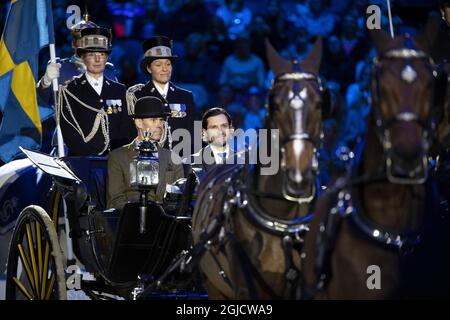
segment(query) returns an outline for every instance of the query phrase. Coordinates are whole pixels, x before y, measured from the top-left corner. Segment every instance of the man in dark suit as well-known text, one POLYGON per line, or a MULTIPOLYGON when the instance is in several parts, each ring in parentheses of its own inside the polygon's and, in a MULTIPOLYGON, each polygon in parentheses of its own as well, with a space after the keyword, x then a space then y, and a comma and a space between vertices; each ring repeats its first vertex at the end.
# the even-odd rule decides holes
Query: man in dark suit
MULTIPOLYGON (((170 114, 169 109, 163 105, 162 101, 155 97, 144 97, 137 100, 135 105, 134 112, 131 116, 133 119, 138 132, 136 139, 131 143, 113 151, 109 154, 108 165, 107 202, 107 207, 121 208, 128 202, 139 201, 139 192, 132 190, 130 182, 130 164, 134 157, 138 155, 137 147, 144 138, 144 133, 147 129, 150 133, 150 140, 156 144, 160 139, 163 133, 164 123, 170 114)), ((159 170, 159 184, 155 193, 150 193, 149 197, 161 203, 166 189, 166 184, 172 183, 179 179, 184 177, 183 168, 180 160, 174 161, 178 158, 171 151, 158 146, 159 170)))
POLYGON ((60 109, 58 113, 63 137, 68 150, 68 156, 105 155, 111 150, 130 142, 135 135, 135 128, 131 120, 127 115, 126 90, 125 86, 104 76, 105 65, 111 50, 111 30, 103 28, 86 28, 81 31, 81 46, 77 48, 77 53, 83 61, 87 69, 83 75, 76 77, 61 89, 59 105, 60 109))
POLYGON ((208 144, 198 152, 192 155, 189 160, 187 159, 183 159, 186 165, 190 164, 193 169, 200 169, 204 172, 210 171, 215 165, 222 164, 231 164, 242 163, 244 161, 240 159, 246 156, 243 152, 236 152, 231 144, 231 140, 234 130, 232 120, 228 112, 222 108, 215 107, 210 109, 205 112, 202 118, 202 127, 203 141, 208 144))
MULTIPOLYGON (((141 84, 136 85, 128 89, 129 106, 132 110, 133 102, 142 97, 147 96, 155 96, 162 100, 166 106, 170 108, 171 112, 171 116, 168 121, 170 128, 170 133, 179 128, 187 129, 191 136, 191 145, 193 144, 194 138, 195 103, 191 92, 176 86, 170 81, 172 72, 172 65, 178 56, 172 55, 172 42, 169 38, 161 36, 156 36, 147 40, 143 43, 144 57, 141 63, 141 68, 144 73, 152 77, 145 85, 141 84)), ((165 135, 160 143, 169 148, 173 148, 169 132, 167 138, 167 140, 165 135)))

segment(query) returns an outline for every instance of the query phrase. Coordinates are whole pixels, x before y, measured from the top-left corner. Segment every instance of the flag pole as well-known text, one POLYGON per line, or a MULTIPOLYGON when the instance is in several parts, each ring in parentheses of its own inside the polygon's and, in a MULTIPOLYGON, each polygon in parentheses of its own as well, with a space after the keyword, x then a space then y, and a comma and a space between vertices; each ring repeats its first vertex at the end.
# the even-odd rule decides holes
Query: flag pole
MULTIPOLYGON (((56 132, 57 136, 58 156, 60 158, 65 156, 63 138, 57 114, 59 112, 58 103, 58 77, 52 81, 53 94, 55 109, 56 132)), ((70 231, 69 223, 67 215, 67 208, 66 203, 64 199, 62 199, 63 208, 64 214, 64 221, 65 233, 67 252, 67 261, 72 262, 74 258, 73 247, 72 241, 69 235, 70 231)), ((56 63, 55 43, 50 43, 49 46, 50 55, 50 59, 51 63, 56 63)))
MULTIPOLYGON (((59 118, 56 114, 59 110, 58 101, 58 78, 57 78, 52 81, 53 93, 55 109, 56 120, 56 129, 57 139, 58 153, 58 157, 63 157, 65 156, 64 147, 64 143, 62 134, 59 122, 58 120, 59 118)), ((49 46, 50 55, 50 59, 51 63, 56 63, 55 43, 50 43, 49 46)))
MULTIPOLYGON (((54 100, 55 114, 56 129, 58 149, 58 157, 65 157, 64 147, 64 143, 63 138, 60 127, 59 118, 57 114, 59 110, 58 101, 58 77, 52 81, 53 96, 54 100)), ((51 63, 56 63, 55 41, 54 32, 53 18, 52 9, 52 0, 46 0, 47 10, 47 21, 49 37, 49 47, 50 59, 51 63)))
MULTIPOLYGON (((59 119, 57 112, 59 112, 58 99, 58 77, 52 81, 53 96, 54 98, 55 113, 56 129, 58 149, 58 157, 60 158, 65 156, 63 138, 60 126, 59 119)), ((67 254, 67 260, 68 264, 73 262, 74 258, 73 245, 71 237, 69 236, 70 232, 70 228, 67 213, 67 206, 63 197, 62 199, 63 210, 64 216, 64 221, 65 235, 67 254)), ((48 23, 51 28, 51 32, 49 31, 50 40, 49 47, 50 59, 51 63, 56 63, 55 39, 54 38, 53 16, 52 13, 52 0, 47 0, 48 9, 48 23)), ((60 225, 58 220, 57 225, 60 226, 60 225)))
POLYGON ((387 1, 388 15, 389 19, 390 29, 391 38, 394 38, 394 33, 392 17, 390 2, 390 0, 385 0, 387 1))

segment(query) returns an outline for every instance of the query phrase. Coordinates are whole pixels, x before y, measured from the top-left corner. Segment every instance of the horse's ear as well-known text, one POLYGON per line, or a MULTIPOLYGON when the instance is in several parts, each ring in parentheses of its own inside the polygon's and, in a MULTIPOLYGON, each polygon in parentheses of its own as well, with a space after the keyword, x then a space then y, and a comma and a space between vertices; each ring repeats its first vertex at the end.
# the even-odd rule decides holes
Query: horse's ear
POLYGON ((292 70, 292 63, 282 58, 270 43, 268 39, 266 37, 265 42, 266 50, 266 54, 268 61, 270 69, 271 69, 275 76, 282 75, 280 74, 291 72, 292 70))
POLYGON ((320 36, 318 37, 317 37, 312 49, 310 51, 308 55, 305 59, 306 60, 301 61, 300 64, 303 70, 316 74, 319 74, 319 71, 322 57, 322 53, 323 41, 321 36, 320 36))
POLYGON ((437 35, 439 31, 441 20, 440 16, 434 15, 430 16, 425 26, 413 39, 418 48, 424 51, 428 54, 430 54, 432 46, 437 35))
POLYGON ((374 30, 370 30, 370 35, 373 43, 376 50, 379 54, 391 49, 390 42, 391 44, 392 39, 390 35, 385 31, 382 29, 372 29, 374 30))

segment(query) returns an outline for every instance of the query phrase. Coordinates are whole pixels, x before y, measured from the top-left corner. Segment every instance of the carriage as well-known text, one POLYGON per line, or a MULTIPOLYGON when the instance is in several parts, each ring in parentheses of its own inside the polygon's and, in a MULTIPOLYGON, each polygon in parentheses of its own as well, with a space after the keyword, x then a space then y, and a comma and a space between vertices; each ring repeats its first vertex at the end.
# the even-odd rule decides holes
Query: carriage
POLYGON ((23 209, 16 221, 10 242, 7 266, 6 300, 28 300, 67 299, 69 289, 80 290, 91 299, 135 299, 169 297, 202 297, 203 291, 191 274, 182 270, 190 244, 190 220, 192 187, 195 182, 195 174, 191 174, 188 178, 179 180, 173 185, 168 186, 163 204, 147 199, 146 204, 129 202, 122 209, 106 208, 106 185, 107 157, 72 157, 54 158, 24 149, 24 153, 39 168, 52 177, 52 184, 46 195, 46 206, 31 205, 23 209), (80 270, 86 271, 81 275, 80 270))

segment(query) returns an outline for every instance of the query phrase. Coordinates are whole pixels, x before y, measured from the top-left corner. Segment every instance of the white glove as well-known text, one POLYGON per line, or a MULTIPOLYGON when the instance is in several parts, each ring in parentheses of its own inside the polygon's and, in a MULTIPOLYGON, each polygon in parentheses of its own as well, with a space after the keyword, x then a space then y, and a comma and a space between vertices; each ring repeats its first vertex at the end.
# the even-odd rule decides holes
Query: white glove
POLYGON ((43 87, 45 88, 49 87, 52 83, 53 80, 59 77, 60 73, 61 64, 59 63, 49 63, 47 66, 46 71, 43 77, 43 87))

